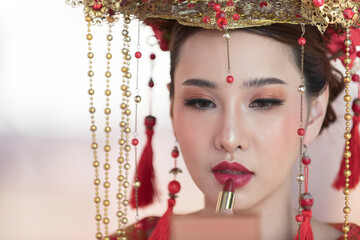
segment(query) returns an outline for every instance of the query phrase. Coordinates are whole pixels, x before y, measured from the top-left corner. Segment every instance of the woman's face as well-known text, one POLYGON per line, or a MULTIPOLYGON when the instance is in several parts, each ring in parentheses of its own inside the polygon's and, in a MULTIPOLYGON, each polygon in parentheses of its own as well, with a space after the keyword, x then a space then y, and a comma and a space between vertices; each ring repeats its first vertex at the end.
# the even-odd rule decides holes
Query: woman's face
POLYGON ((179 55, 174 77, 174 97, 172 101, 172 118, 174 131, 181 148, 186 165, 195 183, 205 195, 207 201, 216 204, 218 194, 227 178, 232 177, 235 181, 237 198, 235 209, 240 210, 248 209, 253 207, 285 185, 299 151, 299 138, 296 131, 299 127, 300 109, 300 95, 297 90, 300 83, 300 72, 295 64, 294 58, 289 47, 283 44, 261 36, 240 31, 232 32, 230 40, 230 54, 231 74, 235 79, 233 84, 226 83, 227 69, 227 54, 226 41, 220 32, 207 30, 198 32, 183 43, 179 55))

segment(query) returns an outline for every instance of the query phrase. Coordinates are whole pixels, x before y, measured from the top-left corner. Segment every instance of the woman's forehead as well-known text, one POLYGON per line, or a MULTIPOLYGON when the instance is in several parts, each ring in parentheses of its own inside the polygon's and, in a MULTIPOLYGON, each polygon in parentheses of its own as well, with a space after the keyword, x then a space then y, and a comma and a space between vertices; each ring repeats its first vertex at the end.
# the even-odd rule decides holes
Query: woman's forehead
MULTIPOLYGON (((292 78, 296 75, 300 74, 292 51, 290 47, 284 44, 269 38, 252 33, 245 32, 240 30, 231 32, 231 37, 229 40, 229 51, 231 74, 244 79, 249 79, 263 77, 292 78)), ((178 71, 183 75, 184 79, 188 77, 217 77, 228 75, 227 43, 222 32, 211 30, 202 30, 187 38, 180 49, 177 66, 175 70, 175 79, 178 71), (203 76, 193 76, 198 74, 203 76)))

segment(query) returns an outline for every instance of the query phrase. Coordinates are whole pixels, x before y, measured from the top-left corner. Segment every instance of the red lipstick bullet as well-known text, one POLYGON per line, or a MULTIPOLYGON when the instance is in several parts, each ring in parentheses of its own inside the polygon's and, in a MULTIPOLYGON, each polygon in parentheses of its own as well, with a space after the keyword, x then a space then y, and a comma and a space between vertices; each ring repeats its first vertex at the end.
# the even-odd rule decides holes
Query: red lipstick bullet
POLYGON ((223 189, 219 194, 218 200, 216 208, 216 213, 218 213, 225 210, 232 210, 234 205, 235 197, 235 183, 233 179, 232 178, 228 178, 225 183, 223 189))

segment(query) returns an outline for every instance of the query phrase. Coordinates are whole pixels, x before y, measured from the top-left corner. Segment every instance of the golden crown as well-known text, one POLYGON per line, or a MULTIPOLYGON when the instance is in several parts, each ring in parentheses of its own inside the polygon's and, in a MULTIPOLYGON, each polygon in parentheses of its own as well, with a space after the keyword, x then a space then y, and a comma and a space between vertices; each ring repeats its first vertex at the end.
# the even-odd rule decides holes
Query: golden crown
POLYGON ((184 25, 223 30, 224 29, 232 29, 256 26, 268 25, 273 23, 310 24, 317 26, 320 31, 324 32, 329 24, 339 25, 343 27, 356 26, 359 21, 359 8, 360 2, 356 2, 343 0, 334 1, 328 0, 286 0, 282 1, 272 0, 263 1, 245 0, 220 0, 216 1, 200 0, 90 0, 65 0, 74 7, 83 4, 85 15, 92 18, 94 23, 100 24, 105 21, 106 22, 113 23, 119 19, 119 14, 134 15, 141 20, 152 18, 173 19, 184 25))

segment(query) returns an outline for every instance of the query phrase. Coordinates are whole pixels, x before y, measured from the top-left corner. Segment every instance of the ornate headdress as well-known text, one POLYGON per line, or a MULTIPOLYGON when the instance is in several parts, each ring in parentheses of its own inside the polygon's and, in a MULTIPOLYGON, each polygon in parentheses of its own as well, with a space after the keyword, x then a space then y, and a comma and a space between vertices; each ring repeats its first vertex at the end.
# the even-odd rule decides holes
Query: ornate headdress
MULTIPOLYGON (((95 171, 95 198, 97 230, 96 239, 110 239, 108 228, 109 221, 108 208, 110 204, 109 190, 110 186, 109 174, 110 164, 109 153, 111 149, 109 137, 112 130, 109 124, 111 111, 109 102, 111 94, 110 87, 110 81, 112 74, 110 69, 112 37, 112 30, 115 24, 123 16, 123 47, 122 51, 124 62, 121 70, 123 74, 121 87, 122 95, 119 146, 119 156, 117 160, 119 165, 118 190, 116 196, 118 207, 117 216, 118 222, 117 239, 126 239, 125 229, 128 222, 127 211, 129 203, 128 196, 130 185, 128 178, 130 166, 130 157, 131 145, 135 149, 134 153, 135 179, 133 186, 134 194, 131 201, 136 209, 136 220, 139 221, 138 206, 152 202, 153 191, 141 195, 142 188, 153 189, 152 185, 146 185, 153 180, 153 172, 144 170, 143 165, 149 165, 151 170, 152 155, 151 140, 156 119, 149 116, 145 121, 147 129, 148 143, 145 148, 146 154, 141 157, 142 166, 137 164, 137 146, 139 142, 137 138, 137 105, 141 100, 138 83, 138 73, 135 77, 136 93, 134 100, 135 109, 130 109, 130 79, 134 78, 130 72, 130 46, 129 25, 131 21, 131 16, 145 22, 152 27, 159 41, 161 49, 166 50, 172 25, 164 20, 175 20, 183 25, 223 31, 229 53, 229 43, 230 35, 226 30, 268 25, 278 23, 298 24, 302 26, 303 34, 298 41, 301 50, 303 63, 304 49, 306 43, 304 26, 308 24, 316 26, 321 33, 329 32, 329 25, 334 36, 340 32, 345 34, 341 42, 344 47, 344 51, 333 46, 329 48, 334 55, 341 51, 344 55, 342 59, 346 70, 344 75, 346 113, 344 117, 346 122, 344 137, 346 141, 343 163, 337 179, 333 186, 344 189, 345 199, 343 231, 345 240, 350 229, 348 220, 350 211, 349 202, 350 189, 358 182, 360 169, 360 139, 358 130, 360 114, 360 100, 356 99, 352 106, 355 116, 351 115, 350 97, 348 88, 351 80, 358 81, 360 77, 350 71, 355 50, 351 37, 351 29, 356 28, 360 21, 359 14, 360 1, 333 0, 269 0, 263 1, 255 0, 102 0, 65 0, 73 6, 83 5, 88 29, 87 33, 89 68, 88 74, 90 86, 89 90, 92 140, 93 164, 95 171), (106 140, 104 146, 105 157, 103 162, 99 161, 98 151, 99 145, 96 138, 97 125, 95 123, 95 116, 93 80, 94 76, 91 26, 107 24, 109 28, 106 38, 108 42, 106 57, 105 83, 106 87, 105 93, 106 105, 104 111, 106 140), (104 182, 100 181, 99 169, 101 164, 105 170, 104 182), (135 121, 134 130, 129 129, 132 113, 135 121), (102 182, 104 190, 104 199, 100 198, 100 188, 102 182), (350 122, 353 118, 353 130, 350 129, 350 122), (103 204, 103 215, 99 208, 103 204), (150 199, 142 200, 149 195, 150 199), (102 223, 104 227, 103 233, 101 229, 102 223)), ((313 200, 311 196, 307 191, 307 181, 309 158, 301 146, 300 151, 300 173, 297 177, 299 184, 299 214, 295 217, 299 224, 298 239, 305 239, 311 229, 309 217, 313 200), (305 192, 302 192, 302 182, 305 182, 305 192), (303 174, 301 164, 305 165, 303 174)), ((175 194, 180 190, 180 186, 174 179, 169 186, 170 196, 168 214, 175 203, 175 194)), ((134 55, 137 60, 136 72, 139 72, 139 60, 142 56, 139 42, 140 28, 140 23, 138 29, 137 50, 134 55)), ((305 90, 303 66, 298 90, 302 101, 305 90)), ((300 125, 297 133, 302 144, 305 131, 301 114, 300 125)), ((235 80, 231 75, 230 63, 228 55, 228 74, 225 81, 231 83, 235 80)), ((176 159, 178 152, 176 147, 171 155, 176 159)), ((166 227, 155 230, 156 235, 160 231, 167 231, 166 227)), ((171 171, 176 175, 180 170, 176 167, 171 171)), ((152 80, 148 86, 153 87, 152 80)))

